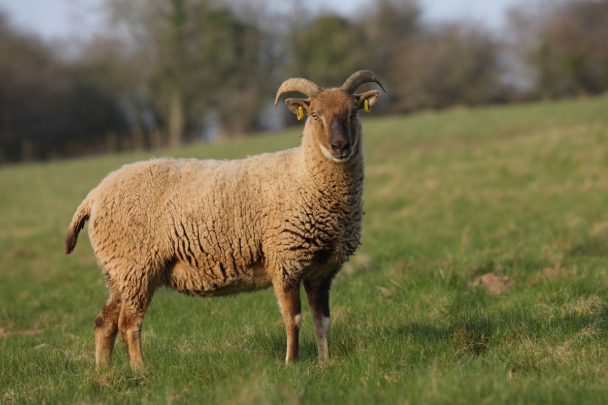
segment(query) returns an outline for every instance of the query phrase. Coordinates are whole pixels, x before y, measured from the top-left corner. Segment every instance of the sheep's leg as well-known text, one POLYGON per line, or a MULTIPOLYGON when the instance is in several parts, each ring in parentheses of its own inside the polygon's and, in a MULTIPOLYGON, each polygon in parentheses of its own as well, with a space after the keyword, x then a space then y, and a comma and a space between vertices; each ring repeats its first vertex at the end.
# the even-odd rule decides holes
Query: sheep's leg
POLYGON ((134 369, 142 370, 144 366, 144 362, 141 341, 141 334, 144 316, 153 295, 153 291, 136 291, 134 288, 133 294, 127 294, 123 288, 121 311, 118 325, 125 348, 125 351, 130 362, 131 367, 134 369))
POLYGON ((274 282, 274 289, 284 317, 287 335, 287 345, 286 364, 297 360, 299 355, 299 331, 302 317, 301 314, 300 287, 300 283, 285 283, 284 281, 274 282))
POLYGON ((120 294, 116 285, 112 280, 108 280, 108 285, 110 288, 110 296, 107 302, 95 320, 95 326, 94 330, 96 347, 96 363, 99 368, 110 363, 112 358, 116 338, 118 331, 118 324, 121 306, 121 299, 120 294))
POLYGON ((329 336, 331 324, 329 305, 329 292, 332 280, 331 278, 318 282, 305 282, 304 285, 308 302, 312 315, 319 356, 320 363, 330 362, 329 336))

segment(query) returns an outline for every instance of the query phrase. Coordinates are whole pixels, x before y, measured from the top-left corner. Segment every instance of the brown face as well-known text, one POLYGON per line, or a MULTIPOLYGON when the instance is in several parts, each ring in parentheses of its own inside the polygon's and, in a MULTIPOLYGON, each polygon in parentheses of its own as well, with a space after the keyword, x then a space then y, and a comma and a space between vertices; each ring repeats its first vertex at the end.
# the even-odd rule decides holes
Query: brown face
POLYGON ((372 91, 357 95, 352 95, 341 89, 329 89, 321 92, 309 100, 295 99, 287 99, 286 104, 296 115, 302 106, 303 113, 310 116, 307 124, 311 129, 324 156, 337 163, 347 162, 353 154, 360 140, 360 122, 357 115, 358 110, 364 108, 364 103, 367 98, 370 107, 375 103, 379 95, 379 91, 372 91))

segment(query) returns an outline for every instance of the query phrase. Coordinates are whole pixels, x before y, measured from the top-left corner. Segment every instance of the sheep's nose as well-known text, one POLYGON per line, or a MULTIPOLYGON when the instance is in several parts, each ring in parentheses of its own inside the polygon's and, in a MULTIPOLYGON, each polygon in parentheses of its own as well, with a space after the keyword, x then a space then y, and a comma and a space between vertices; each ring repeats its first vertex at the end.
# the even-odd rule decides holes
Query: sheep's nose
POLYGON ((350 148, 350 144, 347 140, 339 139, 337 140, 331 144, 333 151, 337 152, 341 152, 348 151, 350 148))

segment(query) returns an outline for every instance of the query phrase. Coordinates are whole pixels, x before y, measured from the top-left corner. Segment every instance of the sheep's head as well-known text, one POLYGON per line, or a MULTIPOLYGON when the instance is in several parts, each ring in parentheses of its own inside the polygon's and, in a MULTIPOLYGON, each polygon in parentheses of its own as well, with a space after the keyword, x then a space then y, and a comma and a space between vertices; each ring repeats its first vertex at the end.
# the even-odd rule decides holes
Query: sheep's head
POLYGON ((324 156, 338 163, 343 163, 349 160, 358 145, 360 134, 360 122, 357 115, 359 110, 373 105, 379 97, 379 91, 374 90, 359 94, 353 93, 362 83, 375 82, 384 90, 379 78, 372 71, 359 71, 351 76, 341 88, 324 89, 305 79, 298 78, 285 81, 278 90, 275 102, 275 107, 281 95, 291 91, 298 91, 310 97, 306 99, 289 99, 285 101, 290 110, 301 118, 303 114, 309 116, 307 126, 311 126, 312 132, 324 156))

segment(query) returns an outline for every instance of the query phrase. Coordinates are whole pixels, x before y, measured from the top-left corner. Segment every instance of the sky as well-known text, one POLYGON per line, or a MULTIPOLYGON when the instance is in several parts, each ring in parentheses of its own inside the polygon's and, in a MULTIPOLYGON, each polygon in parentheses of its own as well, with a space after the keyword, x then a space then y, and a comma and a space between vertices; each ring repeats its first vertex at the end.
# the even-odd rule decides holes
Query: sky
MULTIPOLYGON (((99 10, 104 0, 0 0, 0 9, 8 14, 13 25, 23 30, 36 33, 49 40, 64 38, 75 34, 85 36, 89 35, 99 28, 102 23, 99 10)), ((419 0, 425 18, 429 21, 441 21, 464 18, 472 19, 484 23, 489 27, 497 29, 501 27, 504 21, 504 11, 514 5, 523 3, 524 0, 419 0)), ((348 17, 359 8, 369 3, 371 0, 305 0, 314 11, 329 10, 348 17)), ((269 0, 275 2, 284 4, 284 0, 269 0)))

